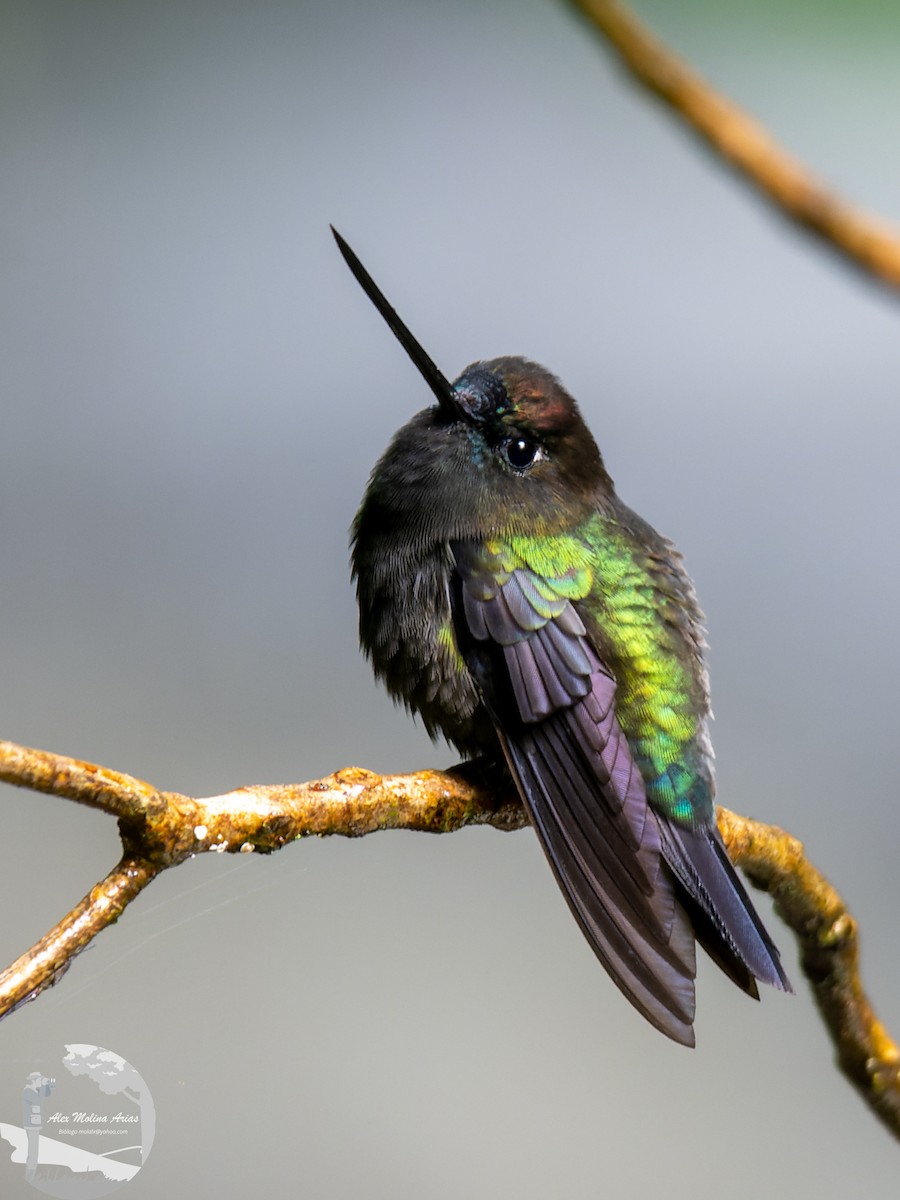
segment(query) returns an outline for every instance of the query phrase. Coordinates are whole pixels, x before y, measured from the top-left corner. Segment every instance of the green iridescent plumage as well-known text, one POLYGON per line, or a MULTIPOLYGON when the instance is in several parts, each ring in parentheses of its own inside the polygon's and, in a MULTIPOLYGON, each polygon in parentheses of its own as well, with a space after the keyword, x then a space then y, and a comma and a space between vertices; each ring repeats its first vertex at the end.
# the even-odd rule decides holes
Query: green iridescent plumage
POLYGON ((546 617, 553 615, 551 603, 561 597, 573 601, 583 619, 591 623, 618 680, 617 717, 634 751, 651 799, 672 818, 681 822, 707 821, 712 813, 713 793, 706 726, 708 694, 701 658, 702 640, 699 614, 690 584, 673 566, 674 551, 669 549, 669 562, 653 557, 619 522, 596 513, 570 533, 537 537, 518 535, 486 543, 508 571, 526 565, 538 592, 547 598, 546 617))

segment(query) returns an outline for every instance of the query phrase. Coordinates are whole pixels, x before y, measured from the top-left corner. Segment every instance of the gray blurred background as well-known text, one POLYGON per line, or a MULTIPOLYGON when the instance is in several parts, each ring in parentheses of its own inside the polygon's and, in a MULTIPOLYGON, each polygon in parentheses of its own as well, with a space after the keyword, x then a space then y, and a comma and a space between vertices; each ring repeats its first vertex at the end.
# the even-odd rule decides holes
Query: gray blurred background
MULTIPOLYGON (((438 363, 452 376, 474 357, 523 352, 557 371, 582 404, 624 498, 683 548, 708 615, 721 801, 786 826, 840 889, 863 927, 864 975, 881 1018, 900 1033, 896 754, 900 352, 897 303, 781 222, 627 80, 572 10, 550 0, 313 4, 283 0, 25 0, 1 3, 0 70, 0 734, 203 796, 245 783, 308 780, 350 763, 393 772, 454 761, 376 688, 357 649, 346 534, 370 467, 394 431, 430 396, 339 258, 326 225, 342 229, 438 363)), ((0 1121, 18 1121, 21 1073, 52 1063, 66 1041, 107 1045, 143 1073, 157 1104, 157 1144, 128 1196, 286 1194, 303 1197, 637 1197, 873 1196, 896 1172, 896 1147, 836 1072, 787 933, 761 899, 800 992, 752 1004, 704 961, 700 969, 696 1052, 671 1046, 629 1009, 590 955, 530 834, 471 830, 443 838, 398 834, 298 844, 267 860, 216 856, 191 862, 157 881, 50 992, 0 1025, 0 1121)), ((900 215, 900 8, 875 2, 640 0, 639 14, 835 186, 874 211, 900 215)), ((10 961, 58 919, 117 859, 115 822, 72 804, 3 788, 1 960, 10 961)), ((0 1145, 0 1195, 33 1196, 0 1145)))

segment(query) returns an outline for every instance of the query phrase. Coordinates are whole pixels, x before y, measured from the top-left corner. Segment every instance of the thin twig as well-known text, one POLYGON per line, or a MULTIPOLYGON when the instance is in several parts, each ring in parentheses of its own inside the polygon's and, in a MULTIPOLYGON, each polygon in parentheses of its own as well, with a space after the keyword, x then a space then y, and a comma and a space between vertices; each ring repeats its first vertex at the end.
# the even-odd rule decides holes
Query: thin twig
MULTIPOLYGON (((117 814, 126 855, 116 868, 50 933, 0 975, 0 1017, 59 979, 73 958, 102 928, 116 920, 129 902, 161 871, 201 852, 271 852, 296 839, 311 835, 361 836, 385 828, 443 833, 478 823, 509 831, 528 824, 523 809, 513 794, 497 795, 473 764, 447 772, 429 771, 387 777, 351 767, 320 780, 300 784, 249 787, 203 800, 159 791, 133 778, 57 755, 0 741, 0 780, 63 797, 117 814)), ((900 1138, 900 1053, 871 1008, 860 982, 856 926, 837 893, 804 857, 802 844, 782 831, 719 808, 718 819, 730 856, 761 887, 774 896, 779 913, 798 938, 802 964, 836 1049, 840 1067, 890 1131, 900 1138)))
POLYGON ((109 875, 99 883, 45 936, 0 974, 0 1018, 59 981, 76 955, 88 945, 100 931, 116 921, 126 907, 163 868, 161 864, 155 864, 131 855, 125 855, 109 875))
POLYGON ((732 102, 718 94, 659 41, 624 7, 612 0, 573 0, 577 8, 597 27, 638 82, 669 105, 711 149, 756 187, 780 212, 807 229, 854 264, 893 288, 900 288, 900 232, 879 219, 853 207, 835 195, 771 137, 762 126, 732 102))

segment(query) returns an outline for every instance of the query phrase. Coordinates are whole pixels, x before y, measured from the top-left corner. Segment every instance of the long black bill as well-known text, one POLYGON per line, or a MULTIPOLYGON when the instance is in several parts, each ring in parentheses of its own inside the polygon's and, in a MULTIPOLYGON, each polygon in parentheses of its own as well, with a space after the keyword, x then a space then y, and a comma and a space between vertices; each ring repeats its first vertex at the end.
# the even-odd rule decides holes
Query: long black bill
POLYGON ((330 226, 340 252, 355 278, 386 322, 435 395, 440 406, 450 415, 457 417, 460 411, 452 386, 415 338, 387 300, 357 256, 345 240, 334 227, 330 226))

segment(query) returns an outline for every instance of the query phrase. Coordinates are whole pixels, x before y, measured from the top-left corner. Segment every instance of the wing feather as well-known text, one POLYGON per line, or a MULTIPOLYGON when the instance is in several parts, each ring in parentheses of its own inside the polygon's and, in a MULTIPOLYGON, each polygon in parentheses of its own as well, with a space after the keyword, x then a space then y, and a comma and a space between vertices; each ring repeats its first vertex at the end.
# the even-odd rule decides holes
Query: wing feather
POLYGON ((615 716, 615 682, 587 640, 585 628, 571 602, 555 593, 550 583, 523 569, 499 570, 501 560, 480 558, 469 547, 462 559, 461 611, 466 621, 460 643, 480 681, 510 767, 541 842, 570 907, 597 956, 620 989, 649 1021, 679 1043, 693 1044, 695 948, 688 918, 676 901, 674 880, 661 867, 661 842, 656 820, 648 807, 642 779, 615 716), (491 566, 497 573, 492 584, 488 578, 491 566))
POLYGON ((682 827, 649 806, 643 778, 616 715, 616 680, 597 654, 574 603, 571 574, 555 579, 534 570, 501 544, 460 543, 452 547, 459 573, 453 603, 459 647, 481 689, 517 787, 566 900, 599 960, 623 993, 652 1024, 678 1042, 693 1046, 695 937, 739 986, 756 996, 755 977, 790 991, 779 957, 726 854, 717 829, 682 827))
POLYGON ((648 898, 645 905, 635 901, 634 884, 616 877, 616 858, 608 853, 598 855, 596 839, 585 837, 572 818, 567 777, 560 786, 559 765, 548 751, 549 742, 542 731, 530 730, 521 741, 503 740, 513 774, 519 784, 545 852, 570 907, 597 956, 623 994, 657 1028, 682 1044, 693 1045, 694 987, 694 941, 685 913, 676 907, 669 879, 648 898), (675 919, 667 936, 663 934, 659 917, 647 907, 668 900, 667 910, 675 919))

